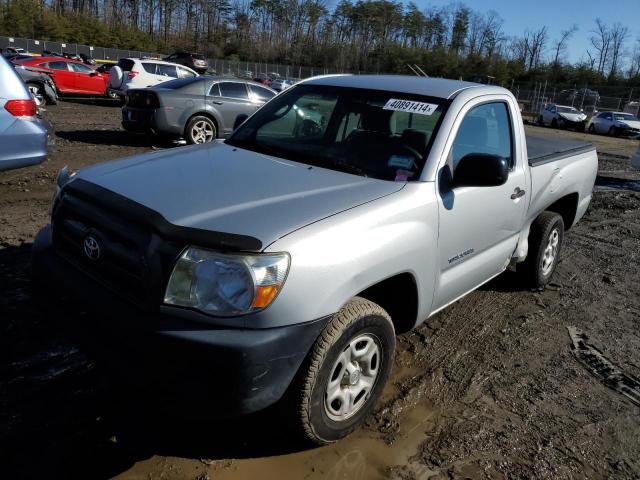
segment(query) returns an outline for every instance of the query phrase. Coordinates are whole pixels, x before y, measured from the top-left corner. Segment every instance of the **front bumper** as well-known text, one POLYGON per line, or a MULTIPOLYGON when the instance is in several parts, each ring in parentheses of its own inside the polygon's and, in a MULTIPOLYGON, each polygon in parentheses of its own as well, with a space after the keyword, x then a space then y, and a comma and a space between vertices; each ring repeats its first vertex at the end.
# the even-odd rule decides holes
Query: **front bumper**
POLYGON ((36 237, 32 250, 33 282, 54 306, 62 307, 64 320, 61 326, 92 356, 120 380, 161 394, 158 398, 168 399, 173 408, 187 408, 189 412, 210 417, 231 417, 251 413, 272 405, 282 397, 316 339, 327 322, 326 318, 279 328, 255 329, 220 327, 191 320, 165 312, 145 312, 128 303, 59 256, 52 245, 51 226, 46 226, 36 237), (84 315, 72 314, 81 311, 89 313, 84 315))

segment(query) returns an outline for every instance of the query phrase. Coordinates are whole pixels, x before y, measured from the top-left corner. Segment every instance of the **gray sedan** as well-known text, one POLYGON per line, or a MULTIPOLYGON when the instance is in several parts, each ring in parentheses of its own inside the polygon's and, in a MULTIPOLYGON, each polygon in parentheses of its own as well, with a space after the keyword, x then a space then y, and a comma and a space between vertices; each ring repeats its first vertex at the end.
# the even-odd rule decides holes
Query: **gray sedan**
POLYGON ((47 158, 47 129, 38 117, 36 104, 29 91, 12 66, 10 66, 4 58, 0 58, 0 171, 29 166, 41 163, 47 158))
POLYGON ((165 82, 152 88, 128 90, 123 112, 122 127, 128 131, 149 132, 174 138, 183 138, 189 143, 194 144, 210 142, 217 138, 222 138, 231 133, 237 118, 241 115, 251 115, 267 101, 277 94, 276 92, 255 82, 233 78, 204 76, 193 78, 186 78, 165 82))

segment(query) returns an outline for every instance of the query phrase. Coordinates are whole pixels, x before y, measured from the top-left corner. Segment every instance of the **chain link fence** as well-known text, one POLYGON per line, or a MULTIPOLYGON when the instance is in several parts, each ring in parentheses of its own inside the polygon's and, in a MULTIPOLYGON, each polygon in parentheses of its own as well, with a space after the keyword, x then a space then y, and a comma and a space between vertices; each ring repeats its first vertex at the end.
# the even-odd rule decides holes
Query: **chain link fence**
POLYGON ((523 112, 523 116, 527 117, 531 120, 535 120, 543 108, 549 104, 556 104, 570 106, 582 111, 589 116, 604 111, 626 111, 637 116, 640 103, 640 89, 627 87, 578 85, 551 85, 545 82, 530 84, 512 84, 509 88, 517 99, 523 112))
MULTIPOLYGON (((547 82, 531 83, 514 83, 506 85, 518 99, 524 116, 532 120, 536 119, 540 111, 545 105, 553 103, 571 106, 583 111, 590 116, 599 111, 626 111, 638 115, 640 108, 640 88, 616 87, 607 86, 599 87, 584 85, 551 85, 547 82)), ((161 58, 165 55, 155 52, 110 48, 52 41, 0 36, 0 48, 4 49, 8 47, 21 48, 32 54, 42 54, 46 51, 61 53, 85 54, 99 60, 117 62, 120 58, 139 57, 161 58)), ((249 78, 254 78, 260 75, 277 76, 295 79, 302 79, 318 75, 344 73, 362 74, 368 72, 352 71, 343 71, 327 68, 222 59, 209 59, 210 69, 221 75, 230 75, 249 78)))
POLYGON ((98 60, 117 61, 121 58, 134 57, 157 57, 162 56, 156 52, 148 52, 137 50, 118 49, 92 46, 79 44, 29 39, 24 38, 0 36, 0 48, 5 49, 9 47, 23 49, 30 54, 42 54, 47 51, 57 53, 85 54, 98 60))

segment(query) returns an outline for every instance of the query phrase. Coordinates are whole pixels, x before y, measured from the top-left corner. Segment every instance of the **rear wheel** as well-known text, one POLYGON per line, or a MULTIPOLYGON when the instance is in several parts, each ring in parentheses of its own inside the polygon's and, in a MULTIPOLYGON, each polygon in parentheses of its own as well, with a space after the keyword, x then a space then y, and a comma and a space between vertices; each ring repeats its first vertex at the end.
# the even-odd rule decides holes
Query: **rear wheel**
POLYGON ((333 442, 349 434, 359 426, 379 398, 390 374, 395 347, 395 334, 393 325, 387 312, 378 305, 363 298, 355 297, 336 314, 316 341, 308 359, 299 372, 296 382, 292 386, 298 427, 306 438, 316 444, 325 444, 333 442))
POLYGON ((191 118, 188 122, 185 131, 185 138, 189 144, 200 144, 212 142, 217 136, 217 131, 214 122, 208 117, 198 115, 191 118))
POLYGON ((543 288, 550 280, 559 260, 559 256, 564 236, 564 223, 562 217, 558 214, 553 212, 545 211, 532 223, 528 239, 529 247, 529 251, 526 260, 522 263, 520 272, 524 277, 526 282, 533 288, 543 288))

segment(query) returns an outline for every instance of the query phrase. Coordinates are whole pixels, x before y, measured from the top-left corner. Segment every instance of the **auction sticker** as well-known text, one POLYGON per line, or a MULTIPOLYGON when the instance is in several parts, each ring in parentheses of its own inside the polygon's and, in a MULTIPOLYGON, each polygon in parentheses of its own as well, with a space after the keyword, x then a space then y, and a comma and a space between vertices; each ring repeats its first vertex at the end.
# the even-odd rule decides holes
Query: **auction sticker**
POLYGON ((398 99, 390 98, 383 108, 385 110, 389 110, 412 113, 427 115, 432 115, 438 107, 438 105, 434 104, 398 99))

